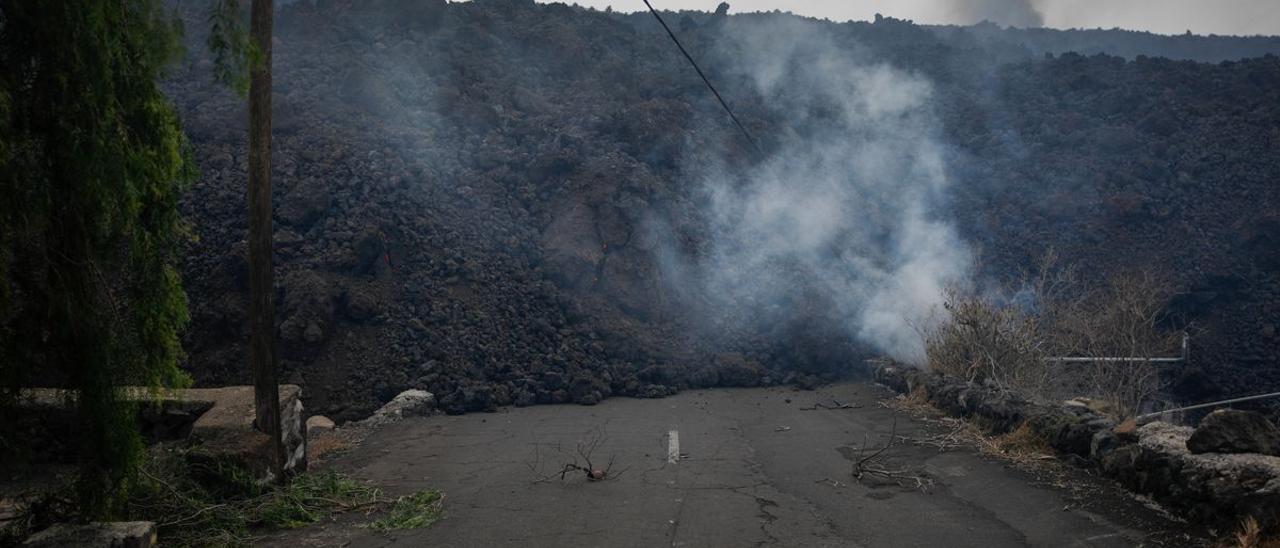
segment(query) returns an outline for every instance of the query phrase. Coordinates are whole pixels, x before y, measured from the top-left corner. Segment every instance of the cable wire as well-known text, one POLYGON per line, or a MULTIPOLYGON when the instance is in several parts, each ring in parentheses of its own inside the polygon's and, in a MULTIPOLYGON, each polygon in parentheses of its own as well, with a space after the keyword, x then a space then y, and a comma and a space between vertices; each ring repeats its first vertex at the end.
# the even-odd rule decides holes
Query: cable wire
POLYGON ((649 10, 654 16, 683 55, 693 67, 704 83, 713 94, 738 128, 757 153, 763 156, 764 152, 752 135, 741 122, 721 95, 678 39, 675 34, 648 0, 643 0, 649 10))

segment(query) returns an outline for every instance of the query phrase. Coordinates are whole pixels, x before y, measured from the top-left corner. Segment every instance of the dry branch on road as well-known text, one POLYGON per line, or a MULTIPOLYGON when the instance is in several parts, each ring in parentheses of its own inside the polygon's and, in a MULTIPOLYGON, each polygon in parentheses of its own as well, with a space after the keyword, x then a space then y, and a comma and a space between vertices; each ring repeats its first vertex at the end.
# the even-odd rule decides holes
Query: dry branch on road
POLYGON ((894 469, 888 468, 880 464, 879 460, 885 456, 887 451, 896 445, 900 438, 897 434, 897 418, 895 417, 887 441, 881 446, 873 450, 870 447, 869 437, 864 435, 864 442, 858 449, 856 456, 853 460, 852 474, 855 479, 862 480, 868 476, 877 476, 891 481, 902 487, 911 487, 924 491, 934 482, 924 473, 914 473, 905 467, 894 469))
POLYGON ((613 472, 616 455, 611 454, 603 467, 596 466, 592 459, 595 452, 608 441, 606 428, 602 425, 593 428, 586 433, 583 439, 578 440, 572 452, 567 451, 558 443, 554 445, 555 453, 568 461, 560 464, 558 468, 549 473, 544 469, 540 444, 534 444, 534 459, 525 463, 536 477, 533 483, 542 483, 558 477, 563 482, 571 473, 581 472, 588 481, 604 481, 620 477, 626 470, 613 472))
POLYGON ((821 409, 826 410, 834 410, 857 409, 861 407, 861 406, 857 404, 843 403, 836 399, 832 398, 831 401, 833 403, 829 405, 824 403, 818 402, 809 407, 800 407, 799 410, 804 411, 809 411, 821 409))

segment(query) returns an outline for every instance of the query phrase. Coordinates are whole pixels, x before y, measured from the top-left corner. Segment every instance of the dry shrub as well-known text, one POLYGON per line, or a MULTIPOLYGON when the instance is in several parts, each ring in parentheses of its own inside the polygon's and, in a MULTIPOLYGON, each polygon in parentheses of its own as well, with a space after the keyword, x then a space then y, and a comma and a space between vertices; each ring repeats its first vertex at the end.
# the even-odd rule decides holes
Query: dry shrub
MULTIPOLYGON (((1146 270, 1108 276, 1102 285, 1074 299, 1060 303, 1053 331, 1056 346, 1073 356, 1092 358, 1122 357, 1127 358, 1146 358, 1177 355, 1182 333, 1165 331, 1159 327, 1166 319, 1166 305, 1174 294, 1169 281, 1146 270)), ((1114 408, 1117 414, 1124 417, 1134 416, 1145 402, 1161 388, 1160 373, 1156 364, 1142 361, 1099 360, 1083 364, 1089 395, 1099 398, 1114 408)))
POLYGON ((1256 518, 1252 516, 1247 516, 1241 520, 1237 529, 1228 539, 1219 544, 1224 548, 1280 548, 1280 540, 1266 533, 1256 518))
POLYGON ((1149 358, 1177 354, 1181 334, 1159 329, 1166 318, 1164 309, 1173 294, 1169 281, 1146 271, 1110 275, 1097 285, 1082 284, 1074 268, 1058 266, 1056 257, 1049 252, 1034 274, 1024 274, 1020 282, 1002 291, 984 294, 963 286, 946 290, 943 306, 946 317, 921 330, 928 366, 933 370, 1018 393, 1038 401, 1054 401, 1076 396, 1089 396, 1103 400, 1121 417, 1133 416, 1160 387, 1160 376, 1156 365, 1139 360, 1109 360, 1101 358, 1149 358), (1054 357, 1099 358, 1095 361, 1063 362, 1054 357))
POLYGON ((953 288, 946 291, 944 307, 950 318, 923 333, 928 364, 934 370, 975 382, 990 381, 1000 388, 1035 395, 1043 393, 1052 381, 1052 369, 1046 366, 1043 344, 1036 318, 1014 307, 1001 307, 980 296, 953 288))
POLYGON ((1233 543, 1227 545, 1235 548, 1258 548, 1262 540, 1261 528, 1257 520, 1253 516, 1249 516, 1242 520, 1238 528, 1232 537, 1233 543))
POLYGON ((1036 459, 1053 454, 1046 438, 1038 433, 1028 424, 1024 422, 1017 428, 1007 433, 992 438, 992 446, 999 454, 1016 460, 1031 459, 1036 459))

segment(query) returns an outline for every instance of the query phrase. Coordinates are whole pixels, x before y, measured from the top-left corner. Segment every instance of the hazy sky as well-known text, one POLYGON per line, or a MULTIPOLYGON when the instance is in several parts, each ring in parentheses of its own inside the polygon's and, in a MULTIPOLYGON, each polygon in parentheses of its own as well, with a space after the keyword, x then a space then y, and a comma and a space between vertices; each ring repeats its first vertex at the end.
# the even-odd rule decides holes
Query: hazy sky
MULTIPOLYGON (((924 23, 973 23, 985 18, 998 22, 1026 27, 1028 21, 1043 20, 1044 26, 1059 28, 1109 28, 1116 27, 1176 35, 1189 30, 1197 34, 1280 35, 1280 0, 729 0, 733 12, 784 10, 810 16, 840 20, 869 20, 877 13, 924 23)), ((721 0, 650 0, 658 9, 671 10, 685 9, 714 10, 721 0)), ((611 5, 615 10, 634 11, 645 8, 642 0, 561 0, 602 9, 611 5)))

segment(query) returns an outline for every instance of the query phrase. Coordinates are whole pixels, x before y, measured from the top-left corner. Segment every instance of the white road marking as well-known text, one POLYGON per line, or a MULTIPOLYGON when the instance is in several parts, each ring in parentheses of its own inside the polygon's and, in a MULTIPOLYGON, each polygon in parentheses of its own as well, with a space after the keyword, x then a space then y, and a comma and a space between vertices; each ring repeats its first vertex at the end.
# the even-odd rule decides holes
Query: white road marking
POLYGON ((672 429, 668 434, 669 443, 668 452, 668 463, 674 463, 678 461, 680 457, 678 431, 672 429))

